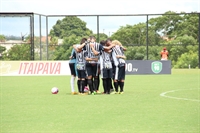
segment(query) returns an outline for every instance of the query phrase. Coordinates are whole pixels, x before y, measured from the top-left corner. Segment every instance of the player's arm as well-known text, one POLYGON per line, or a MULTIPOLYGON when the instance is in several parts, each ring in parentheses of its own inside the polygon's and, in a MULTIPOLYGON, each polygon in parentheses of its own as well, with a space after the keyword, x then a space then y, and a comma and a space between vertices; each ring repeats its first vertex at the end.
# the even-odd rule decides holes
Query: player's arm
POLYGON ((73 45, 74 51, 75 49, 78 53, 78 48, 75 46, 77 45, 73 45))
POLYGON ((98 58, 90 58, 86 57, 85 60, 88 61, 98 61, 98 58))
POLYGON ((124 51, 128 50, 126 49, 128 48, 126 48, 122 46, 121 46, 124 51))
POLYGON ((79 50, 84 49, 85 51, 85 45, 88 43, 86 42, 82 44, 78 47, 79 50))
POLYGON ((86 51, 84 51, 84 56, 86 61, 98 61, 98 58, 88 58, 88 52, 86 51))
POLYGON ((124 55, 116 55, 117 59, 118 58, 126 59, 126 56, 124 55))
POLYGON ((94 54, 95 55, 99 55, 99 52, 94 49, 93 44, 90 44, 90 46, 92 50, 92 51, 94 54))
POLYGON ((111 53, 113 51, 111 50, 105 50, 106 53, 111 53))
POLYGON ((110 50, 113 46, 114 48, 115 44, 113 44, 109 46, 104 46, 102 47, 106 50, 110 50))

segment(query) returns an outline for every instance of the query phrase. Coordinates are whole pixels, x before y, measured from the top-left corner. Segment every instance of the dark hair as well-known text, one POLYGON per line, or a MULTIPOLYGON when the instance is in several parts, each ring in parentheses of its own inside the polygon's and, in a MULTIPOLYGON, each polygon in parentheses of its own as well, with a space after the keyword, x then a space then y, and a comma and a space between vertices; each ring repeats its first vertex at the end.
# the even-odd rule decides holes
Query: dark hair
POLYGON ((86 42, 88 40, 86 38, 82 38, 80 44, 82 44, 86 42))
POLYGON ((88 38, 92 39, 96 39, 95 36, 91 36, 88 38))
POLYGON ((112 39, 108 38, 106 41, 106 43, 109 41, 113 42, 112 41, 112 39))
POLYGON ((101 43, 100 44, 104 46, 106 43, 106 42, 107 41, 103 40, 99 42, 101 43))

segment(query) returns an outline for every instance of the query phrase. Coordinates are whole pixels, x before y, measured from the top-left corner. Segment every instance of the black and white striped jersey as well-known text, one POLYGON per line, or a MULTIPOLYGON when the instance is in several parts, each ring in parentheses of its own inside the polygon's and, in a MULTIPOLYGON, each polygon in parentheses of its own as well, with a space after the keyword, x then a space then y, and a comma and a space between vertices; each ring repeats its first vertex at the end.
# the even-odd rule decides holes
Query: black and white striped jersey
POLYGON ((119 55, 124 56, 124 52, 123 48, 117 45, 111 49, 113 50, 112 54, 112 58, 116 67, 117 66, 120 64, 125 63, 125 60, 121 58, 117 58, 116 55, 119 55))
POLYGON ((75 51, 73 54, 73 58, 74 56, 76 60, 76 65, 78 70, 85 70, 86 59, 85 59, 87 56, 87 52, 83 50, 80 52, 75 51))
POLYGON ((100 60, 100 65, 101 69, 106 68, 107 69, 111 69, 112 67, 111 57, 111 53, 105 52, 106 51, 101 51, 100 60))
MULTIPOLYGON (((94 54, 91 48, 89 43, 87 43, 83 48, 83 50, 87 51, 88 58, 99 58, 99 55, 94 55, 94 54)), ((94 44, 94 48, 97 52, 101 53, 99 52, 103 50, 103 46, 100 44, 95 42, 92 44, 94 44)), ((89 62, 92 63, 96 63, 98 62, 92 61, 89 62)))

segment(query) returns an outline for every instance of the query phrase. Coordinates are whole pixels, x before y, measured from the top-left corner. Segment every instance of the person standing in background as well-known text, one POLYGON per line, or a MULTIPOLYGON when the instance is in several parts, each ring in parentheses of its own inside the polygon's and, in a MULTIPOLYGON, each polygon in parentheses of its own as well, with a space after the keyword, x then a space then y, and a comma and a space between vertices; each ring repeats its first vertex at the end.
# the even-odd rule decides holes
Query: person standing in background
POLYGON ((168 60, 168 58, 169 54, 165 46, 161 52, 160 51, 161 60, 168 60))

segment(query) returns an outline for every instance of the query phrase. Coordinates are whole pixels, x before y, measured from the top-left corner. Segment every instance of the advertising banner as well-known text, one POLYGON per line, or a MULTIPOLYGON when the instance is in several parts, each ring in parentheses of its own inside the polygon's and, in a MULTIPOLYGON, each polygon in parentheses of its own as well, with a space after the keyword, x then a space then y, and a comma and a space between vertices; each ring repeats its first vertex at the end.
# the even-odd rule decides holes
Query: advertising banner
MULTIPOLYGON (((69 75, 71 74, 69 66, 69 61, 0 61, 0 76, 39 76, 44 75, 42 76, 51 75, 69 75)), ((126 60, 126 74, 130 75, 147 74, 171 74, 171 61, 163 61, 143 60, 126 60)))
POLYGON ((46 75, 70 75, 70 71, 68 63, 68 61, 1 61, 0 64, 0 75, 3 76, 23 76, 46 75))
POLYGON ((126 74, 132 75, 137 74, 171 74, 171 61, 167 60, 167 61, 148 60, 126 60, 126 74))

